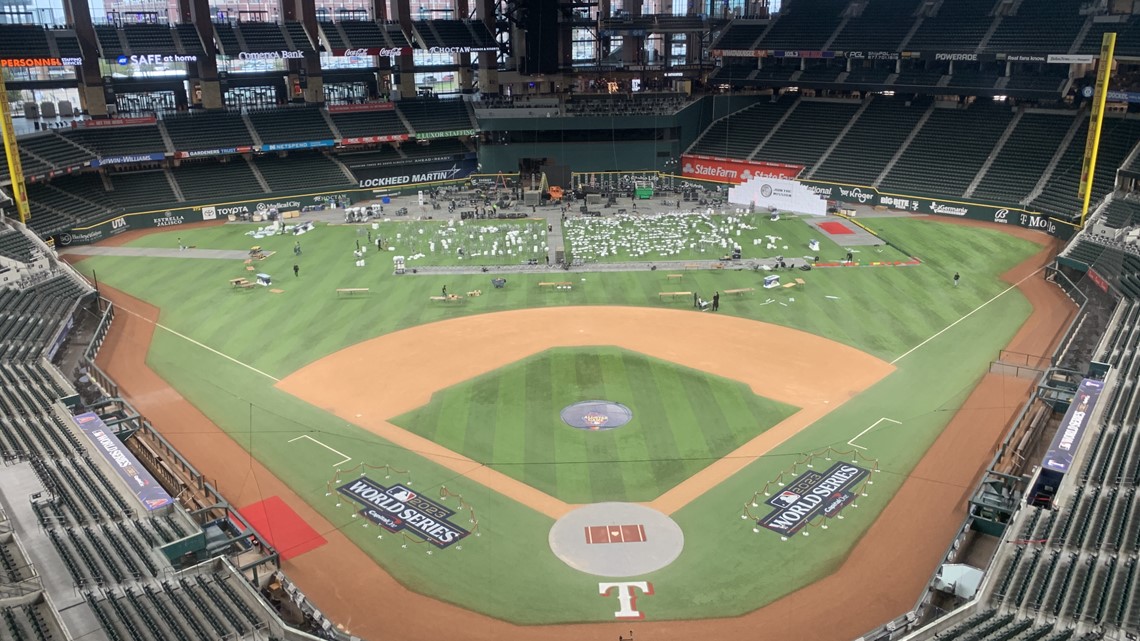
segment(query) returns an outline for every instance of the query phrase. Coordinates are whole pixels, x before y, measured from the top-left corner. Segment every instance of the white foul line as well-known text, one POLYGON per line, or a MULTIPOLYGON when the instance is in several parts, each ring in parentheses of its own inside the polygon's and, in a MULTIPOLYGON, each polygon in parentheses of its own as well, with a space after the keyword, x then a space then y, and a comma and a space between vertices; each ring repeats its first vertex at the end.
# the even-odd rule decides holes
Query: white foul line
POLYGON ((147 322, 153 324, 157 327, 204 349, 265 377, 275 382, 279 382, 279 379, 217 350, 161 324, 153 321, 116 303, 115 307, 147 322))
POLYGON ((949 325, 893 360, 889 364, 894 365, 910 354, 936 338, 980 310, 1015 288, 1044 269, 1044 267, 1039 268, 977 307, 949 325))
POLYGON ((302 435, 290 440, 287 442, 291 443, 300 439, 307 439, 314 443, 323 447, 345 458, 332 465, 332 467, 337 467, 353 459, 347 456, 343 453, 307 435, 302 435))
POLYGON ((854 441, 876 427, 881 423, 885 421, 896 424, 897 425, 902 423, 900 422, 886 417, 882 417, 870 426, 866 428, 847 442, 847 444, 860 449, 867 449, 866 447, 854 444, 854 441))

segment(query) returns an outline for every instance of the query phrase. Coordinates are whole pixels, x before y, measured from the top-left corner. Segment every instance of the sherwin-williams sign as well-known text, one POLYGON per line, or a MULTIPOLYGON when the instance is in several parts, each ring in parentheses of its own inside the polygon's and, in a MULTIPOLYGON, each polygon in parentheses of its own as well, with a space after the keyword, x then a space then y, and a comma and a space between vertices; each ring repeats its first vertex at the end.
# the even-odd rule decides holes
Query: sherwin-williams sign
POLYGON ((143 505, 147 511, 152 511, 174 503, 174 499, 167 492, 139 462, 135 457, 107 427, 103 421, 93 412, 73 416, 72 420, 94 445, 97 450, 114 469, 135 496, 143 505))

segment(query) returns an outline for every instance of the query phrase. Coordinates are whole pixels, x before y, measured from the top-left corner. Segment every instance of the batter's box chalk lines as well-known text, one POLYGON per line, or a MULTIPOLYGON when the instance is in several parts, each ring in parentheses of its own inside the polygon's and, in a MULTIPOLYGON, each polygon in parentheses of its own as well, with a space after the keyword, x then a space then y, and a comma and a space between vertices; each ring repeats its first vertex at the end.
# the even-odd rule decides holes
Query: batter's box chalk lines
POLYGON ((307 435, 302 435, 287 441, 291 443, 301 439, 306 439, 344 458, 344 459, 333 464, 332 467, 338 467, 344 463, 352 460, 352 458, 314 438, 307 435))
POLYGON ((217 350, 161 324, 153 321, 143 316, 120 305, 116 305, 116 308, 126 312, 146 322, 153 324, 157 328, 161 329, 204 349, 269 379, 275 382, 281 382, 279 379, 217 350))
POLYGON ((889 363, 895 365, 912 353, 930 342, 998 299, 1019 286, 1022 283, 1035 276, 1045 268, 1040 266, 1039 268, 983 303, 973 310, 967 313, 960 318, 896 358, 889 363))
POLYGON ((866 450, 866 447, 855 444, 854 441, 873 429, 881 423, 886 422, 892 423, 897 425, 901 425, 901 421, 894 420, 886 417, 882 417, 848 441, 847 444, 862 450, 866 450))

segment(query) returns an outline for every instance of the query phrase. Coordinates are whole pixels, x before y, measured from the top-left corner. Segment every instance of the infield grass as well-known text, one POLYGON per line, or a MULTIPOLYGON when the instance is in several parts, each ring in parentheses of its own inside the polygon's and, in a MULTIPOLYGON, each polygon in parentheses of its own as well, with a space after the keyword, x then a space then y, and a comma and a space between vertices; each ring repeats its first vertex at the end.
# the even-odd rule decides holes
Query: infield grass
MULTIPOLYGON (((1038 246, 994 230, 962 227, 922 219, 869 219, 862 222, 924 260, 920 266, 819 269, 794 273, 808 281, 805 290, 766 292, 743 298, 722 296, 721 312, 814 332, 891 361, 968 316, 897 363, 897 371, 676 513, 686 539, 685 551, 672 565, 649 576, 656 593, 637 602, 649 620, 731 616, 750 611, 823 577, 843 561, 980 378, 997 350, 1006 345, 1031 310, 1027 300, 997 276, 1033 253, 1038 246), (826 532, 786 542, 740 518, 743 503, 805 453, 840 446, 884 416, 900 421, 868 432, 859 441, 881 465, 874 488, 826 532), (952 288, 953 271, 962 273, 962 285, 952 288)), ((161 329, 149 350, 149 365, 406 586, 442 600, 520 624, 613 620, 614 602, 597 596, 598 579, 570 569, 550 553, 546 537, 552 520, 275 388, 273 381, 161 329), (371 465, 389 464, 410 470, 417 490, 435 496, 444 485, 478 509, 480 536, 429 556, 424 548, 364 527, 347 505, 338 508, 325 495, 337 457, 316 445, 288 441, 305 434, 371 465)), ((256 267, 273 274, 283 293, 231 290, 227 279, 248 274, 240 261, 100 256, 80 262, 82 272, 98 271, 99 280, 162 308, 162 325, 278 378, 326 354, 389 331, 451 317, 525 307, 568 305, 690 305, 660 302, 657 292, 679 289, 659 271, 573 275, 573 291, 549 291, 536 286, 548 274, 509 275, 506 289, 492 290, 488 276, 392 276, 390 264, 354 268, 348 251, 356 237, 352 227, 333 226, 305 235, 301 278, 292 278, 292 238, 268 239, 260 243, 279 252, 256 267), (457 306, 435 305, 426 300, 445 284, 454 292, 483 289, 484 295, 457 306), (371 287, 370 297, 338 300, 335 287, 371 287)), ((247 240, 230 226, 163 232, 145 239, 156 246, 175 247, 177 235, 202 248, 248 248, 247 240)), ((763 275, 747 271, 686 271, 683 288, 701 292, 758 286, 763 275)), ((393 374, 377 363, 377 384, 393 374)), ((239 495, 250 488, 221 488, 228 495, 239 495)), ((177 433, 178 424, 159 427, 177 433)))
POLYGON ((555 348, 436 393, 428 404, 391 421, 571 504, 611 501, 650 501, 793 413, 798 408, 754 395, 747 385, 617 348, 555 348), (622 403, 634 412, 631 422, 614 430, 594 431, 573 428, 562 422, 559 411, 575 402, 598 399, 622 403))

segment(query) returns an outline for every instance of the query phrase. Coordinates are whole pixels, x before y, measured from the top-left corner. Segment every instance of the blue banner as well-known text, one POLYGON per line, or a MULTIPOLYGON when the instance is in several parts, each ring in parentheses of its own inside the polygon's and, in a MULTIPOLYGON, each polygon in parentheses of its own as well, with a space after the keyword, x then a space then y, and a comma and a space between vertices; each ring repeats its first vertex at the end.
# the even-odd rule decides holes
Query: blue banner
POLYGON ((164 153, 157 152, 155 153, 133 154, 98 158, 90 162, 92 167, 96 167, 110 165, 140 163, 162 161, 165 157, 164 153))
POLYGON ((337 141, 331 140, 324 140, 267 144, 261 145, 259 151, 273 151, 288 150, 305 149, 327 147, 334 147, 337 141))
POLYGON ((96 413, 89 412, 73 416, 72 419, 83 433, 89 438, 106 461, 110 464, 147 511, 152 511, 174 503, 174 499, 166 491, 140 463, 137 459, 107 427, 96 413))
POLYGON ((1104 385, 1103 381, 1091 379, 1083 379, 1062 421, 1044 458, 1042 466, 1046 469, 1064 473, 1069 470, 1082 438, 1088 427, 1090 419, 1104 385))

